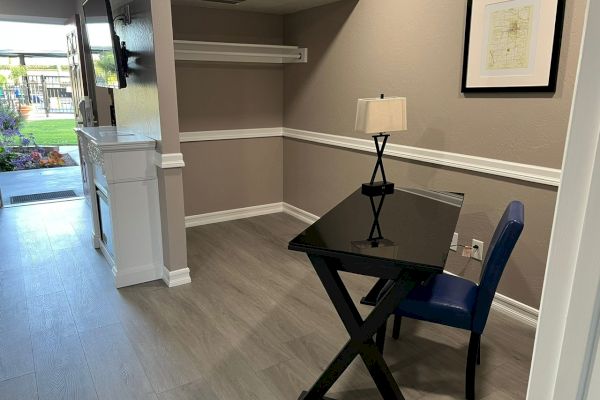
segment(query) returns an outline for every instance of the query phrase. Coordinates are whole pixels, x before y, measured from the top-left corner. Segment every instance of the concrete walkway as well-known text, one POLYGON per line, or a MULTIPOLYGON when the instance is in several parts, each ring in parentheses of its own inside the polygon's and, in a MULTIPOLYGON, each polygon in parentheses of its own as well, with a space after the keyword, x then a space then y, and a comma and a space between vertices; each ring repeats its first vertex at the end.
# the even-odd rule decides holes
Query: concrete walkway
POLYGON ((6 206, 10 205, 10 197, 12 196, 51 192, 57 191, 72 190, 79 196, 83 196, 83 190, 80 165, 71 167, 49 168, 7 172, 0 172, 0 189, 2 193, 2 203, 6 206))

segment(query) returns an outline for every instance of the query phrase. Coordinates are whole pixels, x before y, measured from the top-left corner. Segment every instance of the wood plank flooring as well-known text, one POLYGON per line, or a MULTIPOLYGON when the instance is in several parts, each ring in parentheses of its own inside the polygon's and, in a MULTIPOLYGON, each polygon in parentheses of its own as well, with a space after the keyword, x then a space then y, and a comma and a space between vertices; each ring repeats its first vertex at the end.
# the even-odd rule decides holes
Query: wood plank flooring
MULTIPOLYGON (((314 382, 348 337, 305 255, 286 250, 287 242, 306 225, 282 213, 188 229, 188 247, 192 284, 169 289, 161 281, 115 290, 111 272, 101 255, 92 248, 88 213, 83 200, 70 201, 0 209, 0 399, 196 400, 294 400, 314 382)), ((468 333, 435 325, 404 320, 400 341, 387 340, 385 356, 407 399, 462 399, 468 333)), ((525 399, 535 330, 492 311, 482 344, 482 362, 477 375, 478 399, 525 399)), ((357 359, 329 393, 335 399, 380 399, 363 363, 357 359)), ((373 279, 343 275, 356 302, 371 286, 373 279)), ((366 315, 370 308, 360 306, 360 312, 366 315)))

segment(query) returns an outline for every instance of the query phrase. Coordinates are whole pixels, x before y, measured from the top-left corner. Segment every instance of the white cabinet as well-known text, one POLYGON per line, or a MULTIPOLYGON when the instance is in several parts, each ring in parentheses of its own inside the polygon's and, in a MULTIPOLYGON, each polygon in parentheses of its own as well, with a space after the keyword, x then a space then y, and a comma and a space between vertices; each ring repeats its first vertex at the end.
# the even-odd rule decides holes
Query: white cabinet
POLYGON ((156 168, 153 162, 156 144, 155 140, 139 135, 119 130, 114 127, 76 128, 87 175, 87 193, 93 219, 92 237, 94 246, 100 249, 112 267, 116 287, 123 287, 162 278, 162 242, 157 177, 156 168))

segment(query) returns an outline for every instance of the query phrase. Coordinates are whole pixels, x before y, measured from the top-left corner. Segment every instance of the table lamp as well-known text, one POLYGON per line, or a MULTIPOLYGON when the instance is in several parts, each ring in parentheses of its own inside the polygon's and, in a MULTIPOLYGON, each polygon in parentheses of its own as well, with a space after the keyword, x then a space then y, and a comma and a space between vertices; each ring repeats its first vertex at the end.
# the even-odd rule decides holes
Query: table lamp
POLYGON ((380 98, 374 98, 358 99, 355 131, 373 135, 377 154, 377 161, 370 182, 362 184, 362 193, 369 196, 378 196, 393 193, 394 187, 393 183, 387 181, 382 159, 387 141, 389 137, 389 132, 403 131, 407 130, 406 105, 406 98, 402 97, 386 97, 382 94, 380 98), (375 181, 379 169, 381 170, 382 181, 375 181))

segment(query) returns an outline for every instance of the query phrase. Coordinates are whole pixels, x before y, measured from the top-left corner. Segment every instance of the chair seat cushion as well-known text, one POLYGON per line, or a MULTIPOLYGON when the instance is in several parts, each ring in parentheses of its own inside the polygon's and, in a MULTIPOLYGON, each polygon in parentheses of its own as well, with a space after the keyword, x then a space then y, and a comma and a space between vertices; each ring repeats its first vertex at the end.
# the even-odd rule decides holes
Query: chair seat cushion
POLYGON ((472 281, 446 274, 439 274, 431 279, 426 285, 416 287, 401 303, 397 309, 396 314, 402 316, 418 319, 464 329, 470 330, 477 296, 478 286, 472 281))

